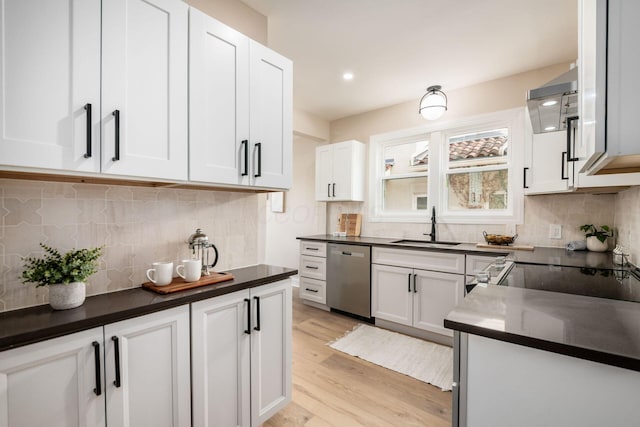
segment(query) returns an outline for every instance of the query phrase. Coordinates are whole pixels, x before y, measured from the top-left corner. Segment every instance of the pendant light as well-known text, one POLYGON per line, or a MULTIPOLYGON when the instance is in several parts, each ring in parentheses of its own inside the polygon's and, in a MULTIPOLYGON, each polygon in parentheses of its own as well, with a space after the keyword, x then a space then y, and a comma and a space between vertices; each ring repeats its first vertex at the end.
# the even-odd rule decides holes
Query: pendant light
POLYGON ((447 98, 444 92, 441 91, 441 85, 434 85, 427 88, 427 92, 420 101, 419 112, 426 120, 435 120, 441 117, 447 109, 447 98))

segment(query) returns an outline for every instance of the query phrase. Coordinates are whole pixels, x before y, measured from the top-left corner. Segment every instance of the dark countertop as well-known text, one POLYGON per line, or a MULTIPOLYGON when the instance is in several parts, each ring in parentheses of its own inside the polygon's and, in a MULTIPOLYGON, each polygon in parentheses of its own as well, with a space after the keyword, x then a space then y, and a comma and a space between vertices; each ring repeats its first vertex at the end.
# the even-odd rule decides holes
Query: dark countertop
POLYGON ((88 297, 82 306, 71 310, 55 311, 48 305, 44 305, 0 313, 0 351, 5 350, 123 320, 151 313, 205 299, 282 280, 296 274, 298 270, 267 265, 257 265, 228 271, 235 276, 232 280, 166 295, 161 295, 142 288, 131 289, 88 297))
POLYGON ((499 340, 633 370, 640 371, 640 304, 638 303, 545 291, 501 286, 476 287, 465 298, 463 302, 452 310, 444 320, 444 326, 450 329, 499 340))
POLYGON ((464 243, 454 246, 439 245, 435 247, 415 246, 408 244, 392 243, 403 238, 357 237, 337 237, 330 235, 314 235, 298 237, 299 240, 322 241, 336 243, 373 246, 384 246, 429 251, 444 251, 454 253, 459 253, 483 255, 506 255, 518 263, 523 263, 566 266, 600 268, 612 268, 612 254, 608 252, 602 253, 586 251, 568 251, 563 248, 535 247, 534 251, 518 250, 512 250, 508 246, 492 248, 478 248, 475 243, 464 243))

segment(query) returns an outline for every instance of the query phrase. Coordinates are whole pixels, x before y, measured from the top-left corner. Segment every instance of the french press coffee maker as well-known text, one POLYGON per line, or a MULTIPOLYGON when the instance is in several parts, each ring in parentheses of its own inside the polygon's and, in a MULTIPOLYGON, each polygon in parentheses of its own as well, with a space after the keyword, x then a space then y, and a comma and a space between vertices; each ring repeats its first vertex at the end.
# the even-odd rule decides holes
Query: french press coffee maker
POLYGON ((203 231, 199 228, 190 236, 188 240, 189 247, 192 251, 193 256, 200 259, 202 264, 202 275, 209 275, 210 271, 209 269, 214 267, 218 260, 218 253, 217 248, 213 244, 209 242, 208 236, 202 232, 203 231), (209 265, 209 256, 211 252, 213 248, 213 262, 209 265))

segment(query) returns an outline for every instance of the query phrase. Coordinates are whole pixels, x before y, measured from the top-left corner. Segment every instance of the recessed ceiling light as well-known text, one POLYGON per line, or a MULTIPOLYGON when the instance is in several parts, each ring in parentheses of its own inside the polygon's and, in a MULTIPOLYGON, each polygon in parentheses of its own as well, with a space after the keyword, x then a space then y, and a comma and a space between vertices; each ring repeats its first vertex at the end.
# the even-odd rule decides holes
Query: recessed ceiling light
POLYGON ((345 72, 343 75, 343 79, 348 81, 353 79, 354 77, 353 73, 349 72, 345 72))
POLYGON ((545 107, 552 106, 558 103, 558 101, 556 100, 549 100, 551 101, 547 101, 541 104, 545 107))
POLYGON ((549 127, 545 127, 544 130, 547 131, 551 131, 556 130, 556 126, 547 126, 549 127))

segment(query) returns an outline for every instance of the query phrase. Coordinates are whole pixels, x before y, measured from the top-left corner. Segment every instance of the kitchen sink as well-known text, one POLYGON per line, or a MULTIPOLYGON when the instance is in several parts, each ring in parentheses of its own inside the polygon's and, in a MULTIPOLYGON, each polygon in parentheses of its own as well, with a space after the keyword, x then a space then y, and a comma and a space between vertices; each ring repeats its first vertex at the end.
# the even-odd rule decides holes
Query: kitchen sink
POLYGON ((458 242, 436 241, 424 240, 418 240, 405 239, 389 242, 391 243, 404 244, 418 246, 435 246, 439 245, 450 246, 455 246, 461 244, 458 242))

